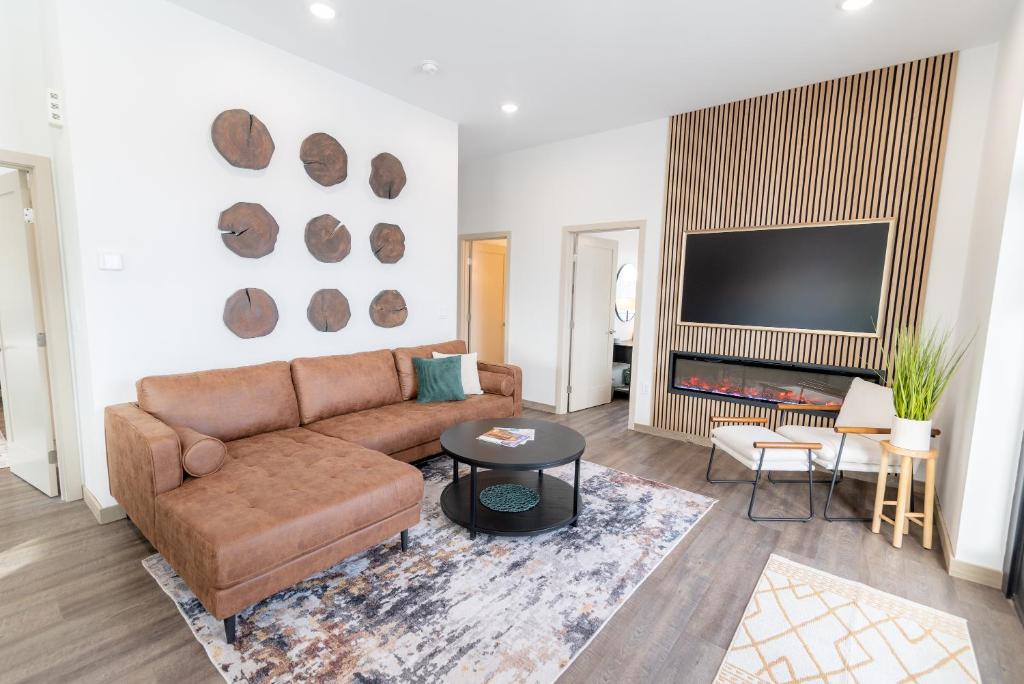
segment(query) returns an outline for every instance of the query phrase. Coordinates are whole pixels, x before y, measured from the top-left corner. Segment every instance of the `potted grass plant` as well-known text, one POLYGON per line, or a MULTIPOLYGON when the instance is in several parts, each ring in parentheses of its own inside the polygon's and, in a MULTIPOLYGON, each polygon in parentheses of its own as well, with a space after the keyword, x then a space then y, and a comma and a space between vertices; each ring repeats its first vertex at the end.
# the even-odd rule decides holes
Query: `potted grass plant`
POLYGON ((903 328, 896 335, 893 354, 887 354, 888 382, 893 391, 895 417, 889 442, 895 446, 911 450, 926 451, 930 449, 932 417, 940 400, 969 346, 970 340, 958 348, 951 346, 949 332, 940 332, 933 328, 930 332, 922 333, 912 328, 903 328))

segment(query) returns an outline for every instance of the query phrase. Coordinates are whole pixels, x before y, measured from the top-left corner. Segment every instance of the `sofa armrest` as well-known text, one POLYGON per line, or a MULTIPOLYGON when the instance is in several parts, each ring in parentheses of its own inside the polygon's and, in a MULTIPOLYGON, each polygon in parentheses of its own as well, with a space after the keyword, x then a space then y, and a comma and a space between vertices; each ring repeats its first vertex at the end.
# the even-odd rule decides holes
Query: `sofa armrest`
POLYGON ((120 404, 105 408, 105 435, 107 455, 108 476, 111 493, 142 533, 156 546, 154 504, 156 496, 181 486, 183 476, 179 438, 172 428, 133 404, 120 404))
POLYGON ((513 383, 513 390, 512 394, 513 402, 513 416, 520 416, 522 413, 522 371, 520 367, 510 364, 500 364, 481 362, 477 362, 478 370, 510 376, 513 383))

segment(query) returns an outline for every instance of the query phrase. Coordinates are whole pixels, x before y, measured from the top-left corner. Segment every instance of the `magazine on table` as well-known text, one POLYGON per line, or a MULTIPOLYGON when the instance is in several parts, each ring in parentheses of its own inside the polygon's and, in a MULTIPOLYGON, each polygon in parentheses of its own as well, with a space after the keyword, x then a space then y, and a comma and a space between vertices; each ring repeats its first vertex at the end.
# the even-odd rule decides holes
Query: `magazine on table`
POLYGON ((517 428, 495 427, 480 436, 477 439, 502 446, 515 448, 534 439, 534 429, 530 428, 517 428))

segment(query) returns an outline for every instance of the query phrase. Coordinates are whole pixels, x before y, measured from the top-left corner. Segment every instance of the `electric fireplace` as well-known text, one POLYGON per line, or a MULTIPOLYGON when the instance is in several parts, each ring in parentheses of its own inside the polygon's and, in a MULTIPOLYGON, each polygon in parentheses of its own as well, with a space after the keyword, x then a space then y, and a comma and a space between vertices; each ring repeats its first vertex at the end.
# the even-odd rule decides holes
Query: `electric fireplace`
POLYGON ((853 379, 857 377, 876 383, 884 381, 882 373, 874 370, 794 363, 673 351, 670 356, 669 391, 673 393, 702 396, 738 402, 772 406, 781 403, 812 404, 841 404, 853 379))

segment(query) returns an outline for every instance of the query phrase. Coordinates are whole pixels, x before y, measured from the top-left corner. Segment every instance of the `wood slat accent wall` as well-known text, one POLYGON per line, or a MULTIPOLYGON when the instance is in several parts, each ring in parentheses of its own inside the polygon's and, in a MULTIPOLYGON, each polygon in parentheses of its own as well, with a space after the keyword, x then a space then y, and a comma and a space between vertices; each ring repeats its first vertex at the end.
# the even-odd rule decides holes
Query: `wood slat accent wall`
MULTIPOLYGON (((658 312, 652 426, 706 438, 711 415, 764 415, 774 422, 777 413, 769 409, 669 393, 668 360, 672 350, 863 368, 881 368, 883 347, 901 325, 918 325, 922 310, 957 57, 952 53, 675 116, 670 121, 665 218, 658 312), (880 338, 686 325, 677 323, 684 233, 729 228, 815 223, 894 217, 895 233, 885 311, 880 338)), ((825 424, 824 419, 807 418, 808 424, 825 424)))

